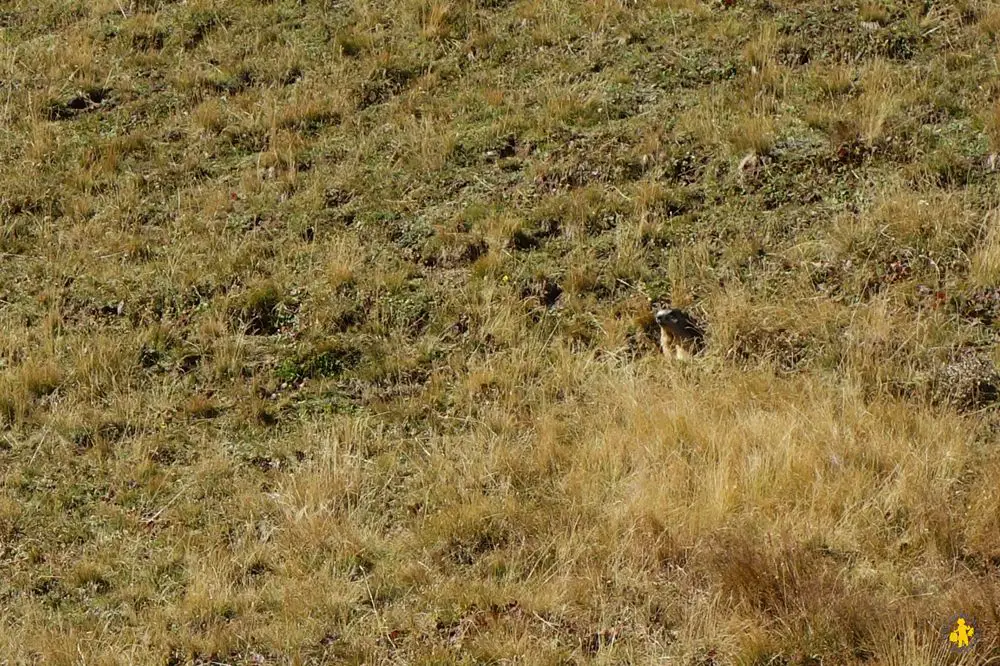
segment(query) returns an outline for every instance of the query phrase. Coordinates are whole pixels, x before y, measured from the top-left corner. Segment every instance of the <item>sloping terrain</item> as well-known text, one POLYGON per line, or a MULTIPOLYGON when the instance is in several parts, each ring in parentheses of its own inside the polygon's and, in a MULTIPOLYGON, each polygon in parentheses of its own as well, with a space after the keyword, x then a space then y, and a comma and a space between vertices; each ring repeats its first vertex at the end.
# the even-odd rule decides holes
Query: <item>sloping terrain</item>
POLYGON ((0 663, 89 664, 487 663, 564 664, 979 664, 1000 656, 1000 441, 998 437, 1000 290, 1000 9, 993 3, 639 0, 13 0, 0 6, 0 663), (689 311, 707 328, 706 351, 690 364, 669 363, 656 351, 652 309, 668 301, 689 311), (974 624, 976 643, 962 650, 948 640, 960 614, 974 624))

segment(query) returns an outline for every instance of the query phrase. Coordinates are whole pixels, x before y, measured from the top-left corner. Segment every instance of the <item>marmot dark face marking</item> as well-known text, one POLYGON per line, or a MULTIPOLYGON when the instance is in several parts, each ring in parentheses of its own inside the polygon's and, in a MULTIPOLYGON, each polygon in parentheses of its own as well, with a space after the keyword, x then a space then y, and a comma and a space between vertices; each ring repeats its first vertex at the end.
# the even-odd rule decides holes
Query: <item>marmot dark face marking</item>
POLYGON ((660 328, 660 343, 661 349, 665 356, 683 360, 688 359, 702 347, 704 334, 702 330, 689 315, 677 309, 661 309, 655 314, 655 319, 660 328))

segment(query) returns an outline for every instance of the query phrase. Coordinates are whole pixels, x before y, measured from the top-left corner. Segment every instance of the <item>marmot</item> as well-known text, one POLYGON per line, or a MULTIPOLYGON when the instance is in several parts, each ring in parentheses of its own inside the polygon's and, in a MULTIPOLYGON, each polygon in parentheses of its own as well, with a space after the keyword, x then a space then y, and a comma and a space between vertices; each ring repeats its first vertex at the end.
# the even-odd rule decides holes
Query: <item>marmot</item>
POLYGON ((660 344, 663 354, 668 357, 673 357, 679 360, 686 360, 702 348, 704 333, 689 315, 677 309, 660 309, 655 316, 655 320, 660 328, 660 344))

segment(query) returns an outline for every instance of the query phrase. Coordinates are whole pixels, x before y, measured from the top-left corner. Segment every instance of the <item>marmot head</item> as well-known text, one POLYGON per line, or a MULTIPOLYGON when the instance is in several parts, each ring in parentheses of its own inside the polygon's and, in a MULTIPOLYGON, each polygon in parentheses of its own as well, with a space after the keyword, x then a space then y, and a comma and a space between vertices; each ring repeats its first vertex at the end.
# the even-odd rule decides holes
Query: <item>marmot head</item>
POLYGON ((664 326, 673 325, 679 327, 687 318, 684 313, 677 309, 659 309, 655 315, 655 320, 659 326, 664 326))
POLYGON ((686 313, 678 309, 672 308, 668 309, 664 308, 657 311, 655 315, 655 320, 660 328, 681 339, 690 339, 699 340, 703 337, 703 332, 700 326, 686 313))

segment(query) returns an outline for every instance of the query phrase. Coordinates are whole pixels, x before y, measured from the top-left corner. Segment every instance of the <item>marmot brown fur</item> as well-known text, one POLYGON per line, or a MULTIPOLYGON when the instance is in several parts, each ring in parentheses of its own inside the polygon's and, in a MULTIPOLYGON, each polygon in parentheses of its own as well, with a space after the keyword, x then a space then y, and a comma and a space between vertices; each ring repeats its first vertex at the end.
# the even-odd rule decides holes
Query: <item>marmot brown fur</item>
POLYGON ((702 330, 689 315, 677 309, 660 309, 655 316, 655 320, 660 328, 660 344, 663 355, 681 360, 686 360, 699 351, 703 345, 704 334, 702 330))

